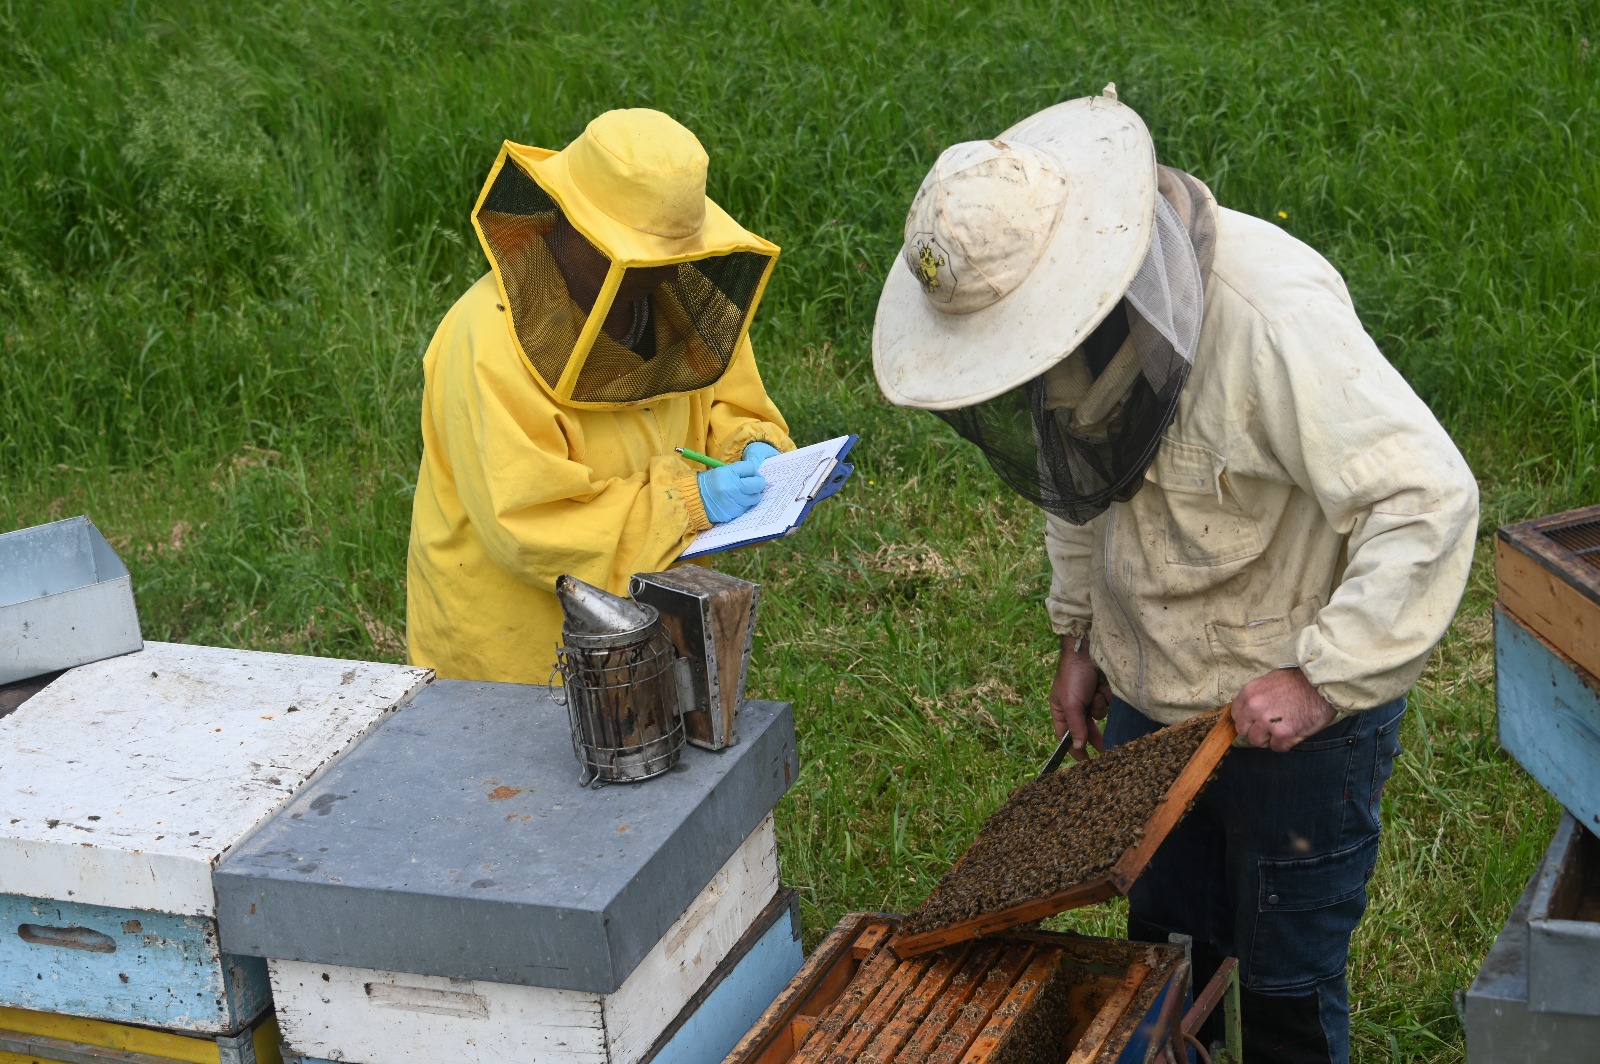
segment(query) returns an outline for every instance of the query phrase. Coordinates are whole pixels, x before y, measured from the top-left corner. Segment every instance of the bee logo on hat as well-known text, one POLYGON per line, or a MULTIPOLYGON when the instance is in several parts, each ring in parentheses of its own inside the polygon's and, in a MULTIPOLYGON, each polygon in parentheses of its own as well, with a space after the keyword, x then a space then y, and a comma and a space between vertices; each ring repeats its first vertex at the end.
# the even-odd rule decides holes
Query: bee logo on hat
POLYGON ((917 233, 908 244, 906 250, 907 265, 929 298, 942 302, 948 302, 953 298, 957 281, 949 266, 949 255, 930 233, 917 233))

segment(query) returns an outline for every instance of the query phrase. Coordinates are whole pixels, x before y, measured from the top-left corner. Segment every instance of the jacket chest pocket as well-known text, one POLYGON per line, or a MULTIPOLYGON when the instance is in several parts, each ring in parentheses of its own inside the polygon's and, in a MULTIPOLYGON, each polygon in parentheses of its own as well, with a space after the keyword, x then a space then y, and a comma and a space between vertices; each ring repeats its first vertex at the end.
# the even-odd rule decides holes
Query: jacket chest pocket
POLYGON ((1161 487, 1166 508, 1165 521, 1166 559, 1170 564, 1200 567, 1221 565, 1257 556, 1264 550, 1260 534, 1254 521, 1244 510, 1226 482, 1224 457, 1205 447, 1168 438, 1162 442, 1146 477, 1161 487))

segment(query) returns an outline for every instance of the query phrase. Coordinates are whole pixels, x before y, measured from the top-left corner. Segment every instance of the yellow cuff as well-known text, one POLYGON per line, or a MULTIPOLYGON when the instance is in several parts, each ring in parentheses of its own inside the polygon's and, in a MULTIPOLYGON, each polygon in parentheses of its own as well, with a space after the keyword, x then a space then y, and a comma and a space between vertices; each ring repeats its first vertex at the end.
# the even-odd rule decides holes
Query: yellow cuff
POLYGON ((719 445, 720 454, 713 451, 707 451, 710 455, 730 463, 740 460, 746 447, 755 442, 767 443, 783 454, 797 449, 795 443, 776 426, 765 422, 752 422, 732 434, 727 441, 719 445))
POLYGON ((689 532, 697 533, 712 528, 712 523, 707 516, 698 486, 698 474, 691 473, 679 477, 675 485, 682 499, 684 500, 689 532))

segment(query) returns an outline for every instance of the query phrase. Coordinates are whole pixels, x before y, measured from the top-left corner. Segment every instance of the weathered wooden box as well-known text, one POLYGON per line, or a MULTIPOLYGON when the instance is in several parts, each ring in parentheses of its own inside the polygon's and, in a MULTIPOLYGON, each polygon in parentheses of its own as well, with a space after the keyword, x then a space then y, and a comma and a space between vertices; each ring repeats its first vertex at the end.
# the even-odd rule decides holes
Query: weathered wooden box
POLYGON ((142 640, 128 569, 89 518, 81 516, 0 535, 0 685, 139 650, 142 640))
POLYGON ((282 1064, 277 1021, 269 1011, 253 1025, 236 1035, 196 1036, 89 1019, 0 1007, 0 1064, 95 1064, 118 1061, 128 1064, 160 1064, 167 1061, 189 1064, 282 1064))
POLYGON ((1600 1008, 1596 1008, 1596 973, 1600 968, 1600 944, 1595 935, 1595 911, 1600 905, 1593 878, 1596 842, 1569 816, 1564 821, 1465 996, 1463 1014, 1469 1064, 1522 1064, 1529 1061, 1585 1061, 1595 1059, 1600 1042, 1600 1008))
POLYGON ((1496 543, 1497 594, 1502 604, 1526 626, 1590 674, 1600 675, 1600 505, 1545 517, 1499 528, 1496 543))
POLYGON ((1494 614, 1498 730, 1501 745, 1553 796, 1590 831, 1600 831, 1600 680, 1524 624, 1499 603, 1494 614))
POLYGON ((0 721, 0 1006, 208 1034, 235 1034, 254 1021, 270 1000, 265 962, 228 953, 219 944, 212 873, 219 859, 335 761, 385 715, 426 683, 428 671, 402 667, 150 642, 142 651, 71 669, 0 721))
POLYGON ((724 1064, 873 1061, 877 1064, 987 1064, 992 1061, 1041 1059, 1138 1064, 1160 1060, 1177 1035, 1190 972, 1183 948, 1037 931, 1012 931, 905 959, 896 956, 890 944, 900 917, 856 912, 845 917, 811 956, 796 977, 727 1056, 724 1064))
MULTIPOLYGON (((356 750, 229 856, 216 875, 223 943, 231 951, 269 958, 274 999, 288 1052, 306 1059, 382 1064, 433 1062, 587 1061, 632 1064, 666 1052, 673 1029, 723 965, 757 964, 734 982, 781 984, 800 962, 791 919, 778 917, 779 881, 771 811, 797 773, 792 714, 785 704, 754 702, 743 707, 744 742, 717 754, 690 748, 675 769, 647 781, 588 789, 579 784, 564 710, 544 687, 440 680, 389 719, 356 750)), ((725 1031, 730 1045, 743 1026, 725 1031)))
POLYGON ((691 743, 716 751, 737 742, 736 712, 743 699, 759 597, 759 585, 694 565, 684 565, 665 572, 635 574, 629 585, 633 599, 656 608, 675 648, 689 662, 694 682, 695 704, 683 713, 686 736, 691 743))

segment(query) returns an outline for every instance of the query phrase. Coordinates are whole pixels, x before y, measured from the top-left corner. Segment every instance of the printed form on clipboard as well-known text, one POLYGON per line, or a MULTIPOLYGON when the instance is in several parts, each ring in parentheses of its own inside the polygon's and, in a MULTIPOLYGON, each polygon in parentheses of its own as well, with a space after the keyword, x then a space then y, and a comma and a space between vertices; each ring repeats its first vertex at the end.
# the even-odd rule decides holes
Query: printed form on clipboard
POLYGON ((859 438, 855 435, 847 435, 774 456, 763 463, 759 471, 766 482, 760 502, 738 518, 701 532, 679 557, 684 560, 782 537, 794 531, 805 521, 814 505, 837 491, 853 472, 853 465, 843 461, 859 438))

